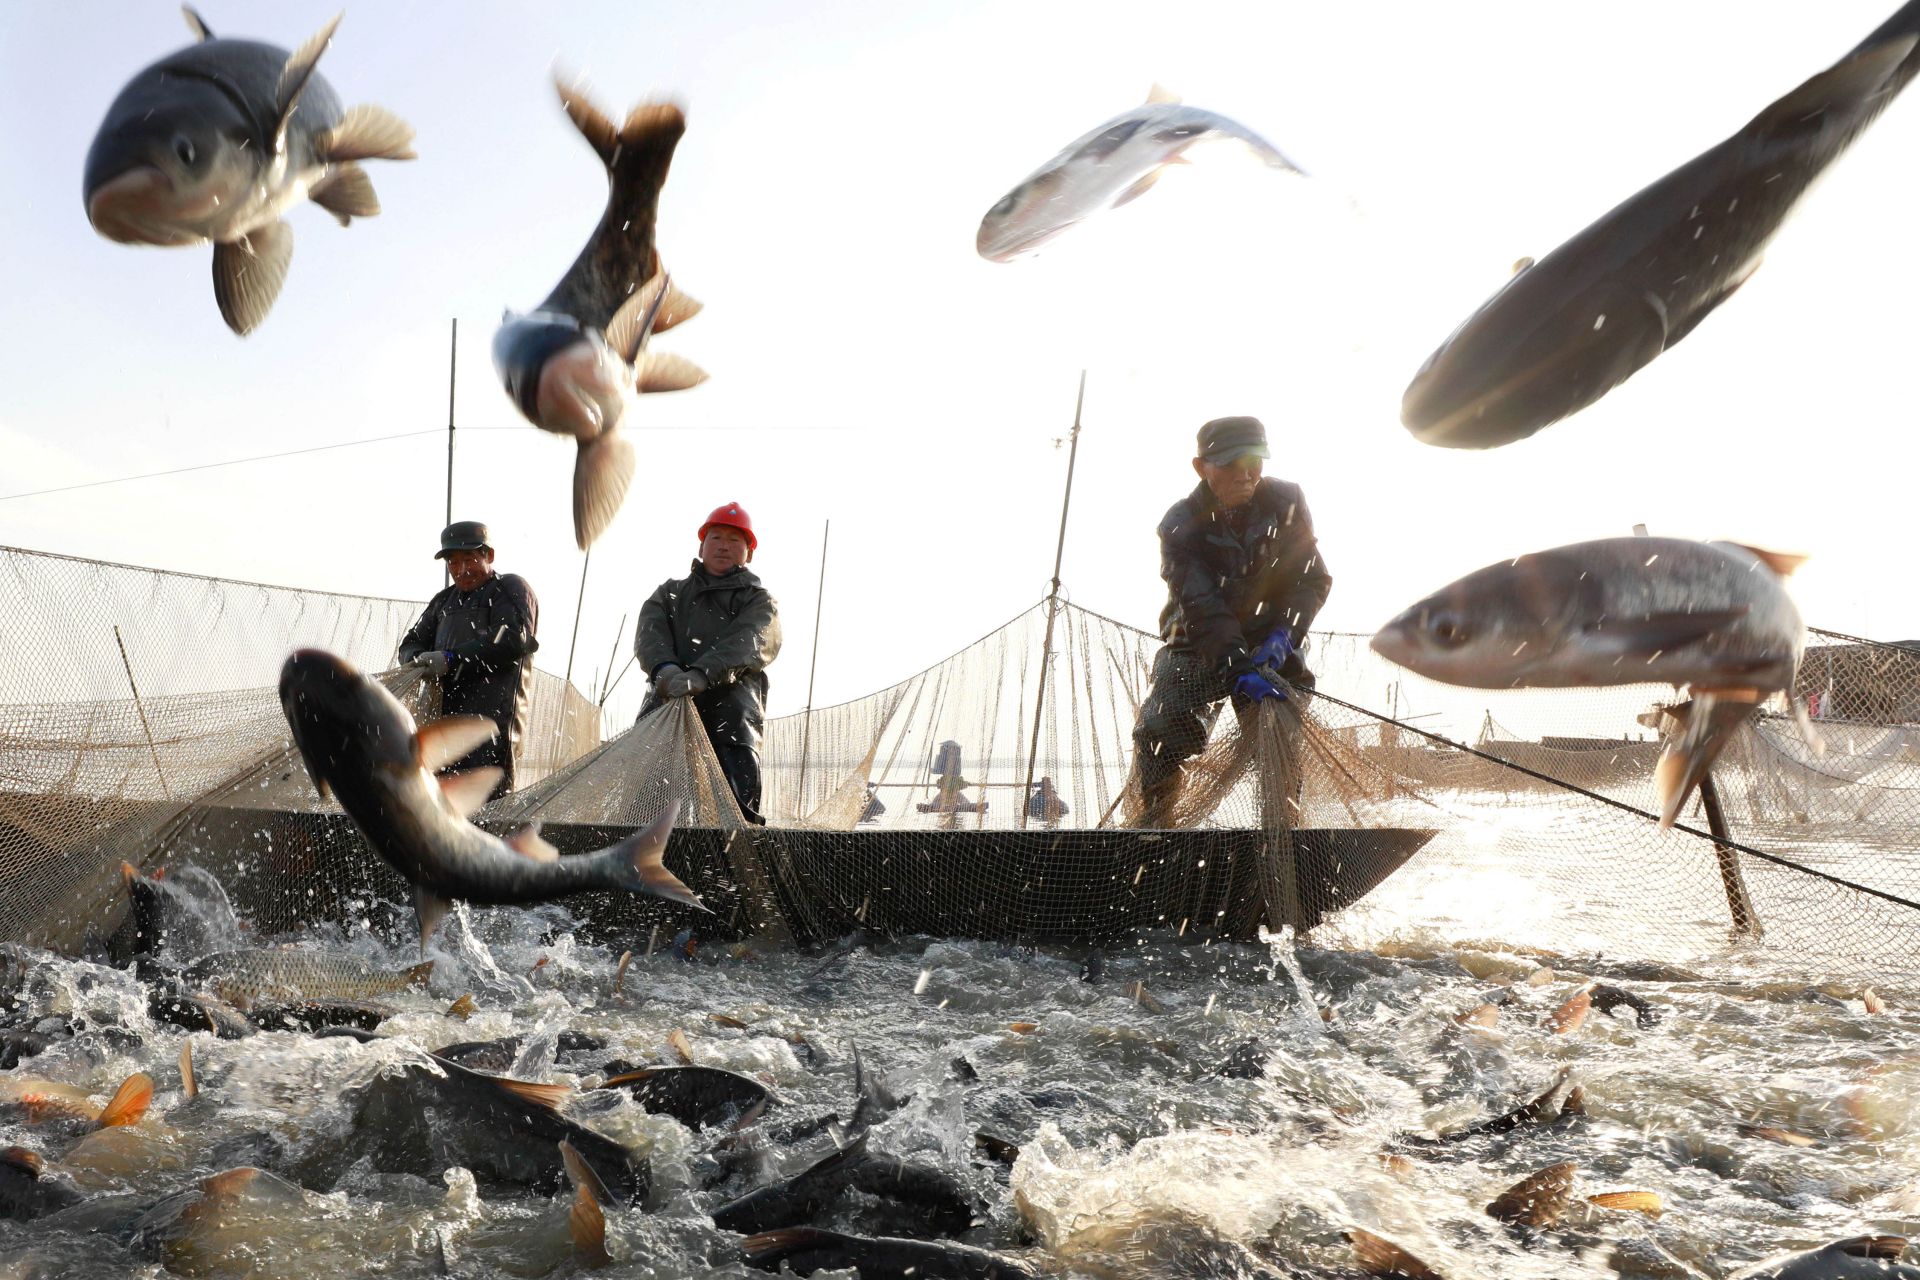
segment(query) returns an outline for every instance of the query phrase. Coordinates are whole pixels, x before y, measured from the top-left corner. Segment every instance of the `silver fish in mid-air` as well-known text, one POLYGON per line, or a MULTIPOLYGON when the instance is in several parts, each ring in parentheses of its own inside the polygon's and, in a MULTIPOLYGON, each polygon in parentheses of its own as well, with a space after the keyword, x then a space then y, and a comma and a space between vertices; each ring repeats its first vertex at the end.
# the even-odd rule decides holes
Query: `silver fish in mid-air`
POLYGON ((1888 1235, 1868 1235, 1837 1241, 1813 1251, 1800 1254, 1739 1273, 1735 1280, 1920 1280, 1920 1267, 1902 1261, 1908 1242, 1904 1237, 1888 1235))
POLYGON ((383 107, 364 105, 345 108, 315 68, 341 18, 337 16, 294 53, 260 42, 216 37, 189 6, 183 12, 200 42, 169 55, 138 73, 114 100, 88 151, 83 188, 88 218, 98 233, 119 243, 182 246, 214 242, 213 287, 223 319, 234 332, 245 336, 265 318, 282 286, 292 252, 292 229, 281 215, 309 198, 347 226, 353 217, 371 217, 381 210, 361 159, 413 159, 411 127, 383 107))
POLYGON ((1764 109, 1739 131, 1628 199, 1536 263, 1524 258, 1510 279, 1435 350, 1405 389, 1402 422, 1422 442, 1451 448, 1491 448, 1517 441, 1591 404, 1688 335, 1756 271, 1766 245, 1816 178, 1868 127, 1920 69, 1920 0, 1907 3, 1847 56, 1764 109))
POLYGON ((701 304, 675 290, 661 267, 654 237, 659 195, 686 122, 680 107, 669 103, 642 103, 618 127, 577 92, 560 82, 557 86, 565 111, 605 164, 611 189, 600 224, 563 278, 536 310, 521 316, 508 311, 491 347, 497 374, 518 411, 536 427, 575 439, 578 448, 573 487, 573 512, 577 546, 586 550, 617 514, 633 475, 635 460, 631 442, 618 432, 630 389, 641 393, 686 389, 708 376, 684 358, 646 351, 648 338, 694 316, 701 304))
POLYGON ((1376 633, 1371 647, 1387 659, 1437 681, 1474 688, 1593 687, 1662 682, 1691 687, 1693 702, 1682 731, 1670 740, 1655 770, 1662 828, 1669 827, 1726 742, 1768 696, 1791 689, 1804 644, 1804 626, 1783 581, 1803 560, 1732 543, 1626 536, 1585 542, 1503 560, 1466 576, 1408 608, 1376 633))
POLYGON ((501 840, 466 821, 485 801, 500 777, 497 767, 475 769, 440 779, 433 772, 493 737, 498 727, 484 716, 452 716, 417 729, 410 713, 393 695, 334 655, 313 648, 296 651, 283 666, 278 692, 295 743, 321 795, 333 794, 376 851, 414 887, 422 948, 455 899, 492 905, 539 902, 590 890, 619 889, 647 893, 704 910, 696 896, 661 861, 678 804, 649 827, 615 845, 595 853, 563 857, 541 837, 536 823, 501 840))
POLYGON ((1183 105, 1156 85, 1145 103, 1106 122, 1074 142, 1008 192, 982 219, 975 244, 981 258, 1004 263, 1038 248, 1094 214, 1126 204, 1148 191, 1169 165, 1187 163, 1184 153, 1198 142, 1221 139, 1238 139, 1270 167, 1298 174, 1303 171, 1274 146, 1244 126, 1217 113, 1183 105))

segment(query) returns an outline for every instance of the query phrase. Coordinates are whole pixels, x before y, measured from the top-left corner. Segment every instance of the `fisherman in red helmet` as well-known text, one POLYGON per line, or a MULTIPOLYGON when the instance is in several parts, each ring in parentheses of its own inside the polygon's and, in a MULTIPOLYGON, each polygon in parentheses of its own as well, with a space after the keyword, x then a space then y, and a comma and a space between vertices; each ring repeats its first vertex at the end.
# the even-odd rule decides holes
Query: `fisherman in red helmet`
POLYGON ((758 545, 749 515, 735 502, 713 510, 698 530, 699 554, 688 577, 664 582, 641 607, 636 629, 636 657, 653 684, 639 714, 643 717, 672 698, 691 697, 745 819, 764 826, 760 810, 761 789, 759 751, 767 690, 766 668, 777 655, 782 641, 776 602, 747 565, 758 545))

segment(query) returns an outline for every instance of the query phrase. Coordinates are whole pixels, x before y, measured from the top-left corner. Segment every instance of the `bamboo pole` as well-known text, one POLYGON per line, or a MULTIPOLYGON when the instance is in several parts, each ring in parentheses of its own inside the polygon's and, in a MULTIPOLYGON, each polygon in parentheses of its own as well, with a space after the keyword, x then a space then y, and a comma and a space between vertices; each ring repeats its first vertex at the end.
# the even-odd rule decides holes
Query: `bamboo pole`
POLYGON ((1035 714, 1020 813, 1020 826, 1024 830, 1028 823, 1030 798, 1045 703, 1047 679, 1051 656, 1053 635, 1057 614, 1064 546, 1084 400, 1086 372, 1083 368, 1080 375, 1073 425, 1070 434, 1070 451, 1056 551, 1056 559, 1048 599, 1048 612, 1038 683, 1035 714))
POLYGON ((805 781, 809 756, 811 712, 813 708, 818 649, 824 597, 824 586, 830 531, 830 519, 823 524, 822 555, 816 597, 816 614, 805 716, 803 722, 803 742, 796 793, 796 804, 803 804, 805 799, 805 781))
MULTIPOLYGON (((455 403, 457 360, 457 317, 451 321, 449 368, 449 398, 447 448, 447 471, 444 524, 451 525, 452 500, 454 468, 455 420, 455 403)), ((443 585, 451 582, 451 572, 449 564, 444 571, 443 585)))
POLYGON ((158 778, 166 798, 171 801, 171 793, 157 752, 157 748, 135 679, 120 628, 115 624, 113 631, 133 697, 134 704, 148 744, 158 778))

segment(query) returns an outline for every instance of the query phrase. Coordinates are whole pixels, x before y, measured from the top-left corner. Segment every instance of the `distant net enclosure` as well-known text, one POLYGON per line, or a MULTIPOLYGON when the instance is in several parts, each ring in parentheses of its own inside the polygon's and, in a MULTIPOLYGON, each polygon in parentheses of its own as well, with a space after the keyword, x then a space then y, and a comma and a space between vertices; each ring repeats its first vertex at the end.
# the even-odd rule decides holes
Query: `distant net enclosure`
MULTIPOLYGON (((1912 942, 1920 877, 1910 857, 1920 825, 1920 655, 1907 648, 1816 632, 1794 697, 1814 716, 1825 750, 1809 748, 1780 700, 1758 713, 1715 770, 1722 838, 1695 803, 1672 832, 1655 829, 1652 779, 1670 688, 1483 692, 1436 685, 1383 662, 1357 634, 1315 634, 1307 651, 1319 688, 1240 720, 1224 711, 1171 814, 1144 815, 1132 783, 1133 731, 1159 639, 1072 604, 1043 602, 928 669, 866 697, 770 721, 764 751, 766 828, 746 823, 688 704, 674 704, 601 743, 591 703, 542 675, 518 790, 479 815, 495 831, 535 820, 565 853, 606 846, 677 804, 680 816, 667 861, 714 909, 710 916, 627 894, 575 899, 584 928, 629 941, 689 925, 703 938, 758 935, 816 941, 855 929, 1096 945, 1253 938, 1288 926, 1330 944, 1452 946, 1476 942, 1669 961, 1742 954, 1761 965, 1840 977, 1920 972, 1912 942)), ((290 647, 318 644, 378 672, 419 606, 229 583, 22 553, 5 553, 7 653, 0 801, 1 935, 76 947, 125 908, 117 866, 196 864, 216 874, 264 933, 358 914, 407 892, 336 809, 319 801, 290 751, 272 685, 290 647)), ((402 698, 418 699, 417 677, 381 675, 402 698)))
MULTIPOLYGON (((0 547, 0 938, 74 950, 111 929, 126 907, 121 861, 147 867, 175 858, 218 862, 219 849, 200 835, 240 812, 321 808, 291 750, 276 690, 280 665, 296 646, 325 647, 368 671, 390 668, 399 639, 423 607, 423 603, 290 589, 0 547)), ((523 777, 539 777, 598 740, 597 716, 591 702, 553 676, 537 672, 523 777)), ((395 693, 418 702, 422 681, 411 673, 388 678, 395 693)), ((271 880, 277 869, 260 865, 245 872, 271 880)))

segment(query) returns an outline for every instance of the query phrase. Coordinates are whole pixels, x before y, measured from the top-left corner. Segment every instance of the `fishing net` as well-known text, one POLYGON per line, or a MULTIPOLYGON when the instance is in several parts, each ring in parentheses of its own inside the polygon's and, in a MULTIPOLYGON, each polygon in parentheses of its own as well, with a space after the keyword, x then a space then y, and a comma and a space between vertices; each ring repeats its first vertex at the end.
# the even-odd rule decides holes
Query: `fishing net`
MULTIPOLYGON (((287 589, 0 547, 0 938, 74 950, 107 933, 127 904, 121 861, 143 867, 191 859, 262 884, 281 883, 287 895, 335 906, 326 878, 306 874, 284 838, 265 862, 251 855, 273 840, 276 816, 323 809, 292 750, 276 690, 280 664, 296 646, 323 647, 372 672, 390 666, 400 637, 424 607, 416 602, 287 589)), ((556 677, 537 671, 520 777, 535 780, 599 740, 596 708, 556 677)), ((389 688, 422 711, 423 681, 412 672, 388 675, 389 688)))
MULTIPOLYGON (((1436 685, 1382 661, 1358 634, 1315 634, 1306 650, 1318 687, 1240 714, 1224 709, 1171 807, 1146 813, 1133 776, 1134 726, 1149 689, 1157 637, 1066 602, 1041 603, 928 669, 867 697, 770 720, 763 749, 764 827, 746 822, 688 703, 672 703, 601 743, 593 705, 542 673, 517 790, 478 817, 499 832, 532 820, 567 854, 607 846, 677 805, 668 864, 703 896, 709 915, 630 894, 576 898, 585 929, 636 939, 688 927, 698 936, 824 939, 855 929, 1096 945, 1251 938, 1289 928, 1326 944, 1450 948, 1476 943, 1669 962, 1725 956, 1842 979, 1920 970, 1910 943, 1920 876, 1904 855, 1920 828, 1920 650, 1816 631, 1794 697, 1819 729, 1820 748, 1805 742, 1782 697, 1758 710, 1713 771, 1717 821, 1695 800, 1672 831, 1657 830, 1652 779, 1672 689, 1477 691, 1436 685)), ((7 662, 0 679, 0 936, 77 947, 125 910, 118 866, 194 863, 215 873, 263 932, 358 916, 406 892, 337 810, 319 801, 289 750, 272 683, 291 646, 319 644, 372 671, 382 667, 419 605, 262 587, 16 552, 0 553, 7 662)), ((380 677, 403 699, 420 697, 418 678, 394 671, 380 677)))

